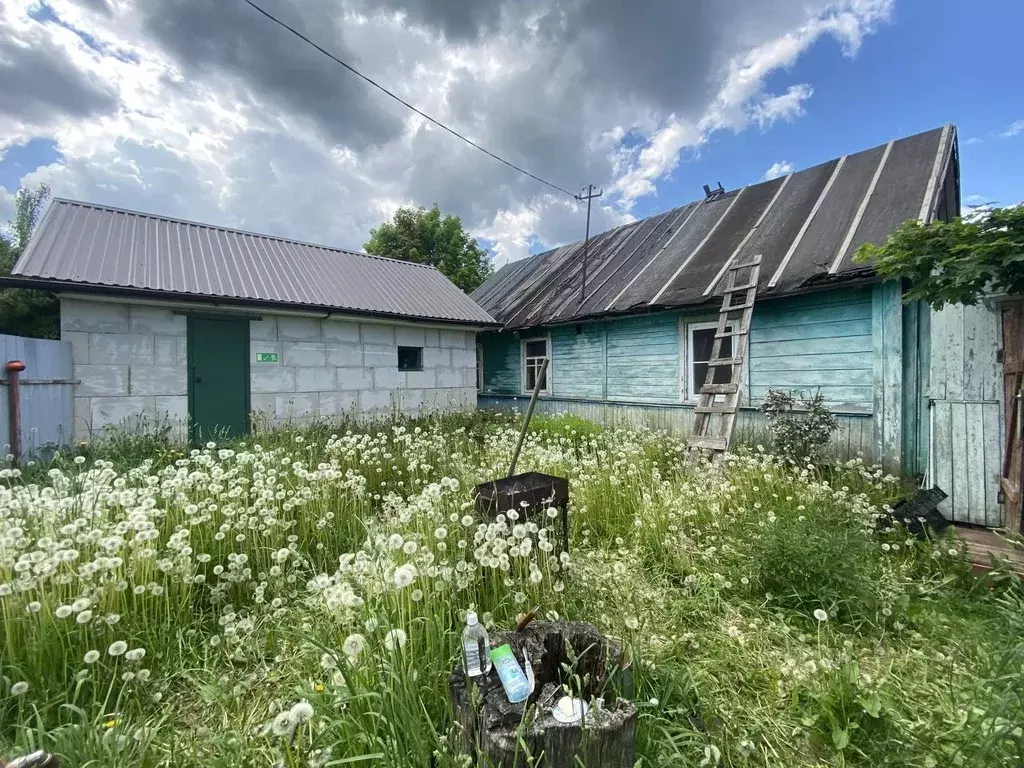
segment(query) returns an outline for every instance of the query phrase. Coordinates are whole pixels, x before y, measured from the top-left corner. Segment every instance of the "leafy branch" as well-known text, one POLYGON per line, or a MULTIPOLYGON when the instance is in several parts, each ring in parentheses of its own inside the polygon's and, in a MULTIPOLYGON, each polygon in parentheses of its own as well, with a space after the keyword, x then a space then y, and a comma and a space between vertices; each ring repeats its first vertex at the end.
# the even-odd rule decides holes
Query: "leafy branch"
POLYGON ((872 263, 877 273, 888 279, 906 279, 910 285, 904 295, 904 302, 925 301, 937 310, 949 303, 973 304, 985 294, 1024 294, 1024 206, 991 209, 969 218, 956 218, 949 222, 937 221, 924 225, 913 220, 905 222, 880 246, 866 243, 857 250, 855 262, 872 263))

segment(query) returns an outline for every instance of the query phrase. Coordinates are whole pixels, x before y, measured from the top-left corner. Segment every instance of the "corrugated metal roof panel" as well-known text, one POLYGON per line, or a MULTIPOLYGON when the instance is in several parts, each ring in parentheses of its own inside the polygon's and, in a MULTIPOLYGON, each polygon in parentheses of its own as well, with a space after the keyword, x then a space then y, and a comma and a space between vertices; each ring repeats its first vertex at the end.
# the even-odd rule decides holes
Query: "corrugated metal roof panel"
POLYGON ((507 328, 521 328, 659 308, 706 304, 718 290, 707 290, 734 253, 742 261, 758 253, 763 257, 759 293, 778 295, 865 277, 866 267, 852 262, 851 255, 862 242, 881 242, 905 219, 918 219, 924 209, 932 216, 943 179, 935 175, 955 159, 956 129, 948 126, 895 141, 792 174, 787 181, 776 179, 719 195, 593 237, 589 246, 587 299, 581 307, 578 301, 582 279, 581 243, 573 243, 504 267, 493 280, 476 292, 473 297, 507 328))
POLYGON ((183 295, 296 305, 462 323, 487 324, 495 322, 484 310, 433 267, 300 242, 68 200, 56 199, 12 272, 15 276, 62 283, 71 283, 183 295))

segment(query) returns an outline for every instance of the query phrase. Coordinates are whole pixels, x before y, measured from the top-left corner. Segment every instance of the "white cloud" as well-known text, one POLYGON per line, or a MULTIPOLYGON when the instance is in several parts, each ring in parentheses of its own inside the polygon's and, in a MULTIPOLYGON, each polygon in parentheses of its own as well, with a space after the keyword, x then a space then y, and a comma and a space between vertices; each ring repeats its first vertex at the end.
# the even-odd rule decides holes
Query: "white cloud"
POLYGON ((765 181, 771 180, 790 173, 794 171, 794 165, 787 161, 778 161, 773 163, 765 173, 763 177, 765 181))
MULTIPOLYGON (((0 99, 0 149, 38 137, 52 139, 62 159, 28 173, 22 183, 48 182, 56 194, 350 247, 361 247, 370 229, 403 204, 433 204, 460 215, 471 231, 493 242, 498 263, 583 236, 583 215, 578 204, 478 153, 357 80, 239 3, 211 3, 206 0, 49 0, 62 25, 33 19, 29 4, 0 4, 0 62, 17 68, 15 53, 33 52, 35 59, 13 72, 27 88, 19 99, 0 99)), ((628 7, 577 0, 381 0, 274 0, 272 8, 405 98, 487 147, 573 192, 583 183, 603 184, 607 197, 624 205, 658 192, 658 186, 717 129, 742 130, 800 116, 814 91, 806 82, 780 86, 778 93, 766 93, 766 81, 791 67, 819 38, 832 36, 849 56, 891 11, 891 0, 781 0, 714 2, 701 12, 670 0, 628 7)), ((596 200, 592 232, 631 218, 596 200)), ((0 211, 11 195, 0 191, 0 211)))
POLYGON ((762 99, 752 107, 750 115, 764 129, 781 120, 787 121, 804 114, 804 102, 813 95, 813 88, 807 84, 797 84, 789 87, 785 93, 767 96, 762 99))
POLYGON ((1014 137, 1024 132, 1024 119, 1013 121, 1004 131, 999 134, 1001 138, 1009 138, 1014 137))

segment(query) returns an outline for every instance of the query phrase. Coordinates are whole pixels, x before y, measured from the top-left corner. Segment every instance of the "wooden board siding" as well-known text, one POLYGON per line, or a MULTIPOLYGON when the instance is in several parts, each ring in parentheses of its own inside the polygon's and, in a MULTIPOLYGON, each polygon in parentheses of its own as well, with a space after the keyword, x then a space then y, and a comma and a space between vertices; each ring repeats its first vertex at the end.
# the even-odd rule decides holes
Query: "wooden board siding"
POLYGON ((973 306, 953 305, 931 314, 931 346, 929 395, 931 400, 930 472, 933 482, 950 496, 939 508, 953 521, 996 527, 1002 524, 1002 507, 997 498, 1004 438, 1003 434, 1001 370, 997 355, 1001 345, 1001 327, 998 309, 984 301, 973 306))
POLYGON ((873 405, 873 384, 872 301, 870 288, 843 289, 758 303, 754 312, 751 329, 749 360, 749 396, 754 404, 761 401, 769 388, 804 391, 810 395, 820 388, 832 408, 842 411, 871 413, 873 405))
POLYGON ((606 333, 604 324, 587 324, 578 326, 562 326, 551 329, 551 338, 553 369, 552 383, 554 396, 604 399, 605 393, 605 369, 606 333))
POLYGON ((477 341, 483 346, 483 393, 519 394, 521 387, 521 372, 520 341, 512 332, 478 334, 477 341))
POLYGON ((903 306, 903 327, 902 360, 903 390, 902 471, 906 474, 919 476, 927 472, 929 436, 929 392, 931 337, 931 309, 923 301, 903 306))
POLYGON ((894 474, 902 474, 901 456, 902 452, 903 382, 903 322, 902 289, 898 282, 887 281, 872 288, 872 338, 874 354, 873 379, 876 454, 882 456, 884 469, 894 474))
MULTIPOLYGON (((594 422, 610 426, 643 427, 671 432, 684 437, 692 431, 692 406, 611 402, 595 400, 579 400, 554 397, 539 399, 536 412, 550 414, 571 413, 594 422)), ((872 416, 842 413, 838 418, 839 424, 828 451, 830 456, 842 461, 860 457, 869 463, 875 462, 872 416)), ((753 445, 764 440, 764 420, 759 410, 745 408, 739 412, 734 436, 735 442, 753 445)), ((478 408, 524 412, 530 399, 523 396, 504 396, 482 395, 478 399, 478 408)))
POLYGON ((606 324, 608 335, 607 346, 607 399, 615 401, 678 403, 680 398, 678 385, 679 365, 679 341, 677 312, 616 320, 606 324))

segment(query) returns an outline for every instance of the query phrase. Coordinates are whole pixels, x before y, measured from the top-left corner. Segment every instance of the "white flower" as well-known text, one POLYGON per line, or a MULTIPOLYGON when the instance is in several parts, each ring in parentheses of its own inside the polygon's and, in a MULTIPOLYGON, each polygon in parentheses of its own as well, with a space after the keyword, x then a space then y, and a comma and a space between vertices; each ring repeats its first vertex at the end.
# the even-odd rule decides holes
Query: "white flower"
POLYGON ((322 670, 329 670, 334 669, 337 665, 337 661, 333 655, 326 653, 321 656, 320 662, 322 670))
POLYGON ((387 634, 384 639, 384 643, 385 647, 388 651, 392 651, 403 648, 407 640, 407 636, 404 630, 397 628, 392 628, 387 634))
POLYGON ((29 685, 26 681, 21 681, 13 684, 10 689, 10 695, 15 696, 19 696, 25 694, 29 689, 29 685))
POLYGON ((422 590, 417 588, 413 590, 410 594, 411 600, 414 602, 420 602, 423 598, 424 594, 422 590))
POLYGON ((89 622, 92 618, 92 612, 89 610, 82 610, 76 617, 77 623, 81 624, 85 624, 89 622))
POLYGON ((132 662, 139 661, 145 656, 146 652, 145 648, 140 648, 142 647, 129 650, 125 653, 125 659, 132 662))
POLYGON ((108 654, 112 657, 117 657, 123 655, 128 649, 127 643, 119 640, 112 643, 108 648, 108 654))
POLYGON ((63 619, 68 617, 72 614, 73 610, 71 606, 65 605, 61 605, 56 608, 54 613, 57 618, 63 619))
POLYGON ((364 650, 366 646, 366 640, 364 636, 358 633, 354 633, 346 638, 342 645, 342 649, 346 656, 353 658, 358 657, 364 650))
POLYGON ((100 656, 100 652, 96 650, 90 650, 85 654, 84 659, 84 664, 90 665, 94 663, 99 660, 100 656))
POLYGON ((293 734, 297 724, 294 719, 290 711, 285 711, 278 714, 274 719, 271 725, 271 731, 275 736, 284 737, 289 737, 293 734))
POLYGON ((628 617, 625 621, 626 627, 632 630, 637 630, 639 627, 639 620, 635 617, 628 617))
POLYGON ((402 550, 405 554, 410 556, 416 553, 418 546, 416 542, 411 540, 405 542, 402 547, 402 550))
POLYGON ((301 700, 292 706, 289 715, 296 723, 301 724, 309 722, 314 714, 314 708, 307 700, 301 700))
POLYGON ((396 588, 401 589, 408 587, 415 581, 417 574, 416 568, 411 564, 406 564, 396 569, 393 577, 396 588))
POLYGON ((824 622, 828 620, 828 615, 826 611, 820 608, 815 610, 813 613, 815 619, 820 622, 824 622))

